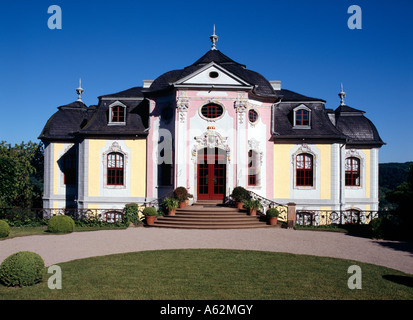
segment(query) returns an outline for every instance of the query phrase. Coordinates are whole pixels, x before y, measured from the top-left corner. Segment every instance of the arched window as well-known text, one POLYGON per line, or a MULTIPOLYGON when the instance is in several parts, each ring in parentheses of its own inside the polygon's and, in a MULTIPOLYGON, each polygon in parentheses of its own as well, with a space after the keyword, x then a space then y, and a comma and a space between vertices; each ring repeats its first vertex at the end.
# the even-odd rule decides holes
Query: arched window
POLYGON ((348 186, 360 186, 360 161, 358 158, 352 157, 348 157, 350 158, 346 158, 345 167, 345 185, 348 186))
POLYGON ((301 153, 303 154, 298 154, 296 157, 296 185, 299 186, 313 186, 313 156, 307 153, 301 153))
POLYGON ((113 152, 114 153, 109 153, 107 156, 107 185, 124 185, 124 157, 121 153, 117 153, 113 152))
POLYGON ((259 160, 257 151, 249 150, 248 155, 248 185, 251 186, 256 186, 260 183, 259 182, 258 172, 259 170, 258 162, 259 160))
POLYGON ((206 118, 211 119, 215 119, 221 117, 223 113, 223 107, 217 104, 213 103, 210 103, 203 106, 202 105, 201 111, 202 115, 206 118))
POLYGON ((304 109, 299 109, 295 111, 295 126, 309 126, 310 124, 310 113, 308 110, 304 109))
POLYGON ((120 105, 116 105, 111 107, 111 123, 124 123, 125 121, 125 107, 120 105))

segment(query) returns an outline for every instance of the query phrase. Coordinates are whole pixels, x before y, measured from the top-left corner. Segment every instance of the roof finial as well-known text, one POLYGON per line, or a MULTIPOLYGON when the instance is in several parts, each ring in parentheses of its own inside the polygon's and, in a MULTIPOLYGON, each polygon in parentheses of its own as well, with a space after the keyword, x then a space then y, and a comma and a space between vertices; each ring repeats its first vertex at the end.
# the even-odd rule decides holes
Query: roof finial
POLYGON ((81 78, 79 78, 79 86, 76 90, 76 91, 78 95, 78 100, 76 100, 82 102, 81 96, 84 91, 81 87, 81 78))
POLYGON ((218 41, 218 37, 215 33, 215 25, 214 23, 213 30, 213 35, 210 36, 211 42, 212 42, 212 46, 211 50, 216 50, 216 42, 218 41))
POLYGON ((340 104, 341 106, 345 105, 344 100, 344 96, 345 98, 346 94, 343 90, 343 86, 341 82, 341 92, 338 94, 341 100, 341 104, 340 104))

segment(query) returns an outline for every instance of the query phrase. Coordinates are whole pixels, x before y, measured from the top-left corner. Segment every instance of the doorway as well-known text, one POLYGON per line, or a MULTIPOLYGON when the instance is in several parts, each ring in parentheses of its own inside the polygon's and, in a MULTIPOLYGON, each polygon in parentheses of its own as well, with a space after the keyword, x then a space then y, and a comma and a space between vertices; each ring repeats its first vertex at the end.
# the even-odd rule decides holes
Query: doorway
POLYGON ((226 187, 226 151, 218 148, 206 148, 198 150, 197 163, 197 171, 198 193, 197 198, 200 200, 224 200, 226 187))

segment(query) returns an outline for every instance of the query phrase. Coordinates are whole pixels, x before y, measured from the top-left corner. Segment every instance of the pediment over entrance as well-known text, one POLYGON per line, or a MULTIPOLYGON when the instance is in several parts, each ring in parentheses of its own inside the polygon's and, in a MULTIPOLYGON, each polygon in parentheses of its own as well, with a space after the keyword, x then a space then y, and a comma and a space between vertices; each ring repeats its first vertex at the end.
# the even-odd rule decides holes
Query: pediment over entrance
POLYGON ((207 65, 199 69, 195 72, 181 79, 174 83, 175 87, 186 86, 202 86, 227 87, 241 87, 252 88, 252 85, 235 75, 230 72, 224 68, 212 62, 207 65))

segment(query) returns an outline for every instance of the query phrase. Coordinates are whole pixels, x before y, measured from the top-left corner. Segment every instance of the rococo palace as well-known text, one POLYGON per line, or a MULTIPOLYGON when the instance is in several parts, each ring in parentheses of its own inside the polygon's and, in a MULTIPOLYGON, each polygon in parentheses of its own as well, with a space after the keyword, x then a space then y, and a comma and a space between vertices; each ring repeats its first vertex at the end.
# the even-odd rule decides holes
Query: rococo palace
POLYGON ((50 117, 39 137, 45 145, 44 208, 119 209, 130 203, 144 204, 169 194, 178 186, 183 186, 193 195, 192 202, 204 200, 227 201, 236 186, 242 186, 261 199, 280 204, 294 203, 298 210, 378 211, 378 170, 379 150, 383 144, 376 128, 362 111, 346 105, 344 101, 345 95, 342 85, 335 109, 326 108, 326 100, 303 95, 282 87, 281 81, 266 80, 261 74, 230 58, 216 48, 218 38, 213 30, 211 49, 196 61, 181 69, 166 72, 154 80, 143 80, 143 85, 130 88, 120 92, 99 96, 97 105, 86 106, 82 100, 83 90, 79 84, 77 101, 58 107, 58 111, 50 117))

